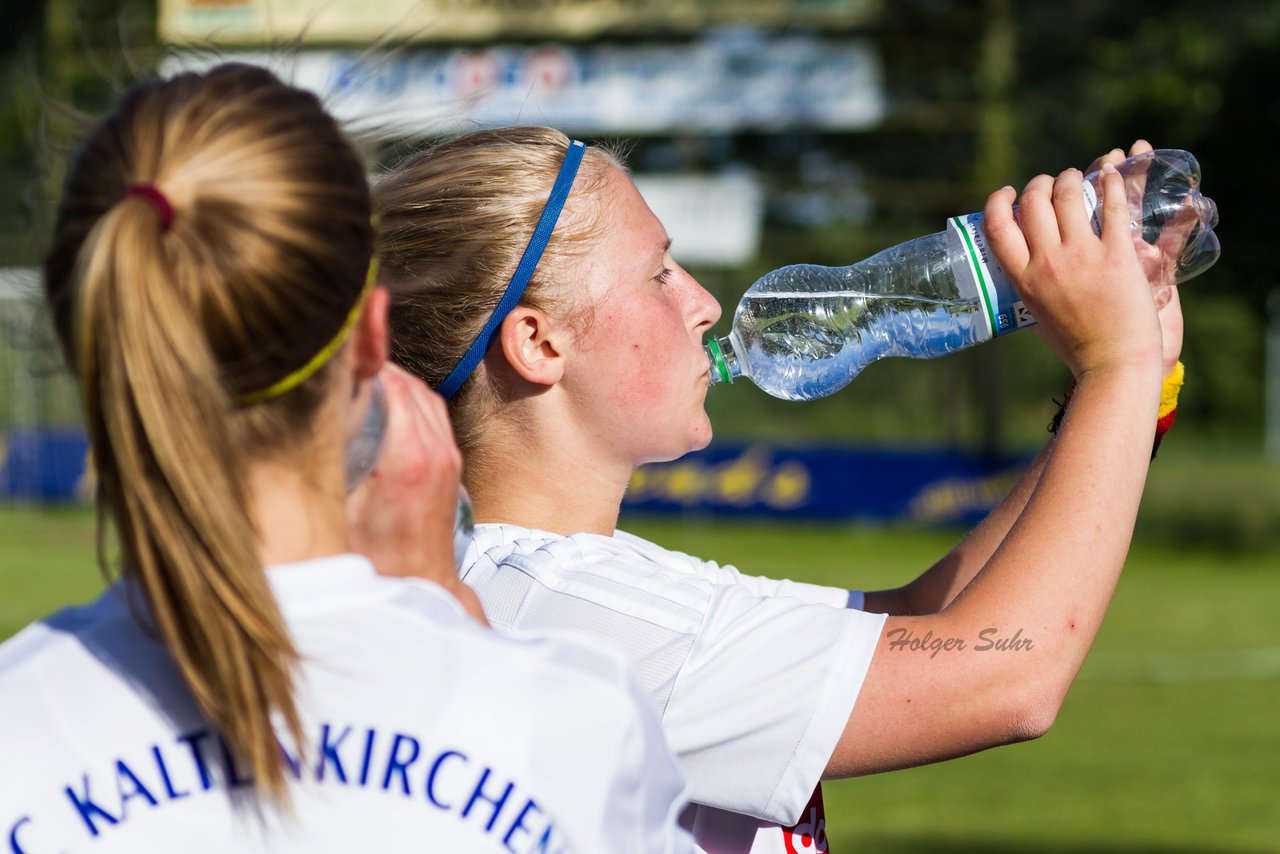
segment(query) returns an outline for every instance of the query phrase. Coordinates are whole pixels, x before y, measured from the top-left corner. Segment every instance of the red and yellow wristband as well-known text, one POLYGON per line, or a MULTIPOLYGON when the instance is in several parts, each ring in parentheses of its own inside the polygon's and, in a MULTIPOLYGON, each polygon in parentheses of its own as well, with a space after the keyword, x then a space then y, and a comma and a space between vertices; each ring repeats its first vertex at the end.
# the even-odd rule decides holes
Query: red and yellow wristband
MULTIPOLYGON (((1154 459, 1164 436, 1172 426, 1176 417, 1178 396, 1184 382, 1185 370, 1183 363, 1179 360, 1163 382, 1151 457, 1154 459)), ((1065 398, 1059 405, 1059 409, 1049 426, 1049 432, 1057 434, 1076 386, 1074 379, 1066 392, 1065 398)))
POLYGON ((1163 382, 1152 456, 1154 458, 1164 436, 1172 426, 1176 417, 1178 396, 1183 384, 1185 371, 1183 363, 1179 360, 1163 382))

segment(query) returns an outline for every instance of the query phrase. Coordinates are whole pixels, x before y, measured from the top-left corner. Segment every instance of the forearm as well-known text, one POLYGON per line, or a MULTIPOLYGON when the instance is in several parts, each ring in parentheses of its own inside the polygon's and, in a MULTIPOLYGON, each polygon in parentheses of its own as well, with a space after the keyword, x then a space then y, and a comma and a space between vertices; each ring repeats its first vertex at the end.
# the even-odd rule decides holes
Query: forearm
POLYGON ((1066 692, 1098 630, 1127 555, 1148 466, 1152 418, 1157 406, 1159 385, 1143 367, 1128 367, 1105 381, 1081 383, 1039 481, 1022 514, 986 566, 943 613, 959 630, 976 632, 991 625, 1009 633, 1020 628, 1037 643, 1026 655, 1001 657, 997 680, 1006 686, 1035 683, 1051 693, 1066 692))
POLYGON ((1084 381, 1024 510, 990 560, 945 610, 928 616, 890 617, 840 746, 828 766, 828 776, 843 777, 926 763, 1040 735, 1048 728, 1099 627, 1124 562, 1146 472, 1157 380, 1130 368, 1121 375, 1084 381), (993 640, 1016 638, 1017 646, 996 647, 993 640))
POLYGON ((1114 167, 1104 167, 1102 235, 1097 239, 1078 214, 1082 185, 1078 171, 1033 178, 1020 198, 1020 216, 1015 220, 1010 187, 992 194, 984 211, 986 233, 996 258, 1019 286, 1019 294, 1039 320, 1044 341, 1078 377, 1077 390, 1036 485, 1019 517, 985 566, 941 613, 917 617, 889 617, 850 718, 826 771, 835 777, 933 761, 1039 735, 1048 729, 1098 630, 1125 561, 1147 471, 1163 361, 1168 343, 1134 248, 1124 182, 1114 167))
POLYGON ((1003 541, 1023 511, 1041 477, 1054 443, 1052 436, 1003 500, 956 546, 917 578, 901 588, 866 592, 864 611, 897 615, 924 615, 938 612, 951 603, 985 565, 1003 541))
MULTIPOLYGON (((981 569, 1001 544, 1025 507, 1044 470, 1057 436, 1052 436, 1001 503, 953 549, 916 579, 900 588, 865 593, 864 611, 904 616, 933 614, 949 605, 981 569)), ((1150 456, 1153 460, 1163 437, 1172 425, 1176 414, 1178 395, 1183 383, 1184 369, 1177 357, 1181 339, 1178 335, 1165 352, 1163 381, 1154 441, 1150 456)), ((1073 385, 1068 391, 1050 430, 1055 433, 1064 415, 1073 390, 1073 385)))

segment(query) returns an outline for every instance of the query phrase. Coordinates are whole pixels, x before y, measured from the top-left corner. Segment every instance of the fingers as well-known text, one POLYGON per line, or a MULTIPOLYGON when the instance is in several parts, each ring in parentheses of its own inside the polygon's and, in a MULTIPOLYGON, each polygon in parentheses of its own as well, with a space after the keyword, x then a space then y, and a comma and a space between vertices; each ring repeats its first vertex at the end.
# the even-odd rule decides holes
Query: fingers
POLYGON ((1053 184, 1052 199, 1059 230, 1064 241, 1076 240, 1092 233, 1085 210, 1083 198, 1083 175, 1073 167, 1061 173, 1053 184))
POLYGON ((1014 216, 1013 207, 1016 191, 1011 187, 1007 186, 990 194, 984 207, 983 226, 993 251, 1002 267, 1017 279, 1029 262, 1029 251, 1025 237, 1014 216))
POLYGON ((1133 157, 1153 150, 1152 146, 1146 139, 1138 139, 1132 144, 1127 155, 1122 149, 1116 148, 1095 159, 1085 171, 1086 175, 1099 171, 1105 163, 1117 165, 1128 157, 1133 157))
POLYGON ((1114 165, 1123 161, 1126 156, 1122 149, 1114 147, 1111 151, 1095 159, 1084 173, 1091 174, 1100 170, 1103 164, 1109 162, 1114 165))
POLYGON ((411 471, 430 478, 430 471, 455 480, 461 469, 461 455, 455 443, 446 407, 442 399, 417 378, 398 368, 383 367, 381 376, 386 394, 390 420, 388 426, 385 449, 378 465, 385 470, 388 465, 408 475, 411 471))
POLYGON ((1180 357, 1183 343, 1184 325, 1177 286, 1170 286, 1158 290, 1156 301, 1162 340, 1162 376, 1168 376, 1173 370, 1180 357))
POLYGON ((461 462, 444 401, 417 378, 389 364, 379 374, 385 392, 389 418, 383 451, 371 475, 350 498, 347 507, 349 537, 354 548, 370 557, 381 574, 424 577, 445 585, 458 581, 453 560, 453 530, 461 462))
MULTIPOLYGON (((1133 185, 1133 189, 1140 194, 1145 192, 1147 177, 1147 171, 1152 163, 1148 161, 1139 167, 1130 170, 1130 179, 1133 185)), ((1143 139, 1137 139, 1130 148, 1129 157, 1135 157, 1149 152, 1153 150, 1149 142, 1143 139)))
POLYGON ((420 379, 388 361, 384 370, 389 375, 394 375, 397 382, 401 384, 423 417, 437 435, 447 435, 452 442, 452 430, 446 402, 420 379))
POLYGON ((1038 245, 1055 245, 1061 242, 1061 235, 1058 225, 1058 219, 1052 203, 1054 179, 1047 175, 1038 175, 1028 183, 1019 200, 1019 209, 1021 225, 1032 255, 1038 245))
POLYGON ((391 451, 405 441, 421 440, 421 432, 418 425, 420 417, 411 395, 408 375, 402 371, 391 369, 389 362, 382 370, 381 374, 388 405, 389 419, 387 443, 391 451))
POLYGON ((410 393, 420 415, 426 439, 446 451, 453 461, 460 464, 461 456, 456 444, 447 405, 444 399, 419 379, 406 374, 406 381, 410 388, 410 393))
POLYGON ((1102 208, 1103 212, 1102 235, 1103 241, 1132 246, 1131 230, 1126 188, 1122 177, 1113 165, 1108 163, 1102 167, 1101 184, 1103 191, 1102 208))
POLYGON ((383 369, 384 384, 390 389, 394 388, 397 394, 409 408, 418 424, 427 430, 426 435, 448 438, 452 443, 452 431, 446 405, 442 398, 419 379, 389 362, 383 369))

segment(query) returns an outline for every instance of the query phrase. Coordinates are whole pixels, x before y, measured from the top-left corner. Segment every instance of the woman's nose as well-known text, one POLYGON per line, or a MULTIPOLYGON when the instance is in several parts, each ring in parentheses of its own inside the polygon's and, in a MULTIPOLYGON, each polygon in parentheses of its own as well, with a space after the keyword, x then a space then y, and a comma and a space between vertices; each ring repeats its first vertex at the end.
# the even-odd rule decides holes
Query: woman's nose
POLYGON ((722 313, 720 306, 713 296, 694 279, 690 277, 693 288, 692 301, 692 316, 695 322, 695 329, 703 330, 712 326, 718 321, 722 313))

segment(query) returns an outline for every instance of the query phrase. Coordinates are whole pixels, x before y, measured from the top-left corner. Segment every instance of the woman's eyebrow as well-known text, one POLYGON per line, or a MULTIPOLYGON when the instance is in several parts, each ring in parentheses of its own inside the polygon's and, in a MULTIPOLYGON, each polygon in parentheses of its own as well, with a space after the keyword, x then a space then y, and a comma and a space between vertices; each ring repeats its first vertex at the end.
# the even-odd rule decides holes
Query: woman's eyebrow
POLYGON ((672 239, 668 236, 658 248, 655 254, 657 255, 660 260, 669 252, 672 245, 672 239))

